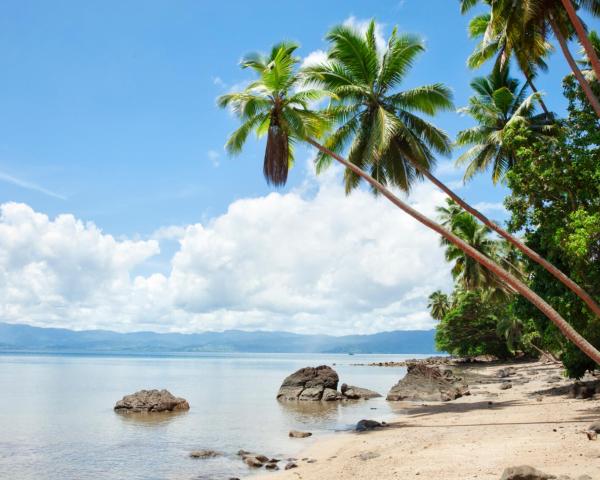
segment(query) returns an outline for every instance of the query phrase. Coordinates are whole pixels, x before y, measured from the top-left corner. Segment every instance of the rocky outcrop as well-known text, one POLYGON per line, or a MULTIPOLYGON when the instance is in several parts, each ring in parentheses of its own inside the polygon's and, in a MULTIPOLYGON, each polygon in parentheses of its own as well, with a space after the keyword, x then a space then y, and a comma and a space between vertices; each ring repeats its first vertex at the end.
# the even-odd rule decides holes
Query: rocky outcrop
POLYGON ((382 395, 374 391, 367 389, 359 387, 353 386, 349 386, 345 383, 341 385, 340 389, 342 396, 348 399, 354 400, 363 399, 368 399, 381 397, 382 395))
POLYGON ((142 413, 169 412, 189 410, 190 406, 186 400, 182 398, 176 397, 166 390, 158 390, 141 390, 133 394, 125 396, 117 402, 114 408, 115 412, 120 413, 142 413))
POLYGON ((451 370, 441 368, 418 363, 409 365, 408 364, 406 376, 397 383, 390 391, 387 396, 387 400, 392 401, 446 401, 453 400, 469 393, 468 386, 461 378, 454 375, 451 370))
POLYGON ((373 430, 387 426, 385 425, 387 424, 373 420, 371 420, 363 419, 358 422, 355 428, 356 431, 361 432, 373 430))
POLYGON ((196 458, 205 459, 218 457, 222 455, 221 453, 213 450, 198 450, 190 452, 189 456, 192 458, 196 458))
MULTIPOLYGON (((284 379, 277 395, 277 399, 284 400, 319 401, 321 400, 326 389, 336 391, 339 380, 337 373, 330 367, 324 365, 315 368, 311 367, 302 368, 284 379)), ((330 398, 332 392, 328 392, 326 397, 330 398)))
POLYGON ((329 401, 350 400, 367 399, 382 396, 374 391, 358 387, 343 384, 340 391, 337 390, 339 379, 338 375, 331 367, 323 365, 318 367, 309 367, 303 368, 284 379, 276 398, 281 401, 329 401))

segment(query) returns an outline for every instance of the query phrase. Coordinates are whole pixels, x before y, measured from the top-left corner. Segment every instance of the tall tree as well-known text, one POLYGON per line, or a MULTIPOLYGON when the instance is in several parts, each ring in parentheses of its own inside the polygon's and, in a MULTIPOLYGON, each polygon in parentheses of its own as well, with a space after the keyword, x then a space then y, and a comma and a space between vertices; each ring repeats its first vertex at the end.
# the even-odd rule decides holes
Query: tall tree
MULTIPOLYGON (((308 67, 302 72, 308 84, 333 92, 334 98, 324 114, 336 122, 337 128, 326 140, 325 146, 336 153, 348 150, 348 160, 361 169, 369 172, 377 181, 408 191, 415 180, 425 177, 466 210, 544 268, 584 300, 591 310, 600 317, 600 308, 588 294, 562 272, 501 227, 470 205, 431 173, 435 160, 435 152, 443 154, 450 150, 447 135, 419 115, 432 115, 451 106, 451 98, 447 88, 437 83, 406 90, 399 89, 416 57, 425 50, 418 38, 393 31, 384 50, 379 53, 375 36, 375 23, 371 22, 366 32, 362 34, 347 26, 336 27, 326 36, 331 45, 326 62, 308 67)), ((493 101, 481 100, 481 114, 502 125, 508 122, 526 122, 530 129, 542 135, 550 135, 555 125, 547 116, 534 115, 533 109, 539 94, 525 95, 524 89, 518 90, 518 83, 509 77, 507 69, 498 70, 491 81, 477 80, 476 86, 493 101)), ((359 175, 347 170, 345 179, 347 192, 359 185, 359 175)), ((476 160, 484 160, 496 150, 503 150, 501 143, 497 138, 476 160)), ((317 166, 319 170, 330 164, 332 158, 321 151, 317 158, 317 166)), ((464 133, 464 140, 487 134, 483 126, 464 133)), ((498 166, 510 164, 510 157, 499 151, 498 166)), ((490 125, 488 140, 494 141, 495 125, 490 125)))
POLYGON ((519 82, 510 76, 508 67, 500 69, 496 67, 489 76, 476 78, 470 84, 476 94, 469 99, 469 105, 459 111, 472 117, 477 122, 474 127, 460 131, 457 136, 456 144, 461 147, 470 146, 468 150, 459 157, 457 164, 466 164, 465 180, 471 179, 475 174, 491 169, 493 182, 498 183, 515 163, 514 152, 504 139, 506 130, 517 124, 525 125, 535 138, 550 141, 557 135, 557 126, 544 115, 536 115, 535 104, 538 97, 536 93, 527 96, 525 87, 519 87, 519 82))
MULTIPOLYGON (((495 57, 495 69, 502 70, 509 66, 511 57, 515 59, 529 86, 534 93, 538 93, 534 80, 539 70, 546 71, 548 67, 544 58, 553 50, 551 44, 542 41, 541 50, 537 56, 531 54, 522 47, 515 51, 512 50, 507 38, 505 31, 497 32, 494 38, 489 37, 489 26, 491 22, 491 14, 476 15, 469 23, 469 37, 480 40, 474 51, 467 60, 467 64, 471 69, 479 68, 489 60, 495 57)), ((548 117, 552 115, 541 96, 537 99, 544 112, 548 117)))
POLYGON ((450 307, 450 301, 447 294, 444 293, 438 290, 429 295, 429 302, 427 307, 430 309, 431 316, 436 320, 441 320, 445 316, 448 311, 450 307))
MULTIPOLYGON (((446 247, 445 251, 446 261, 453 263, 451 272, 455 280, 466 290, 485 290, 491 288, 501 288, 497 277, 491 272, 448 241, 442 238, 442 244, 446 247)), ((451 221, 451 231, 461 238, 471 246, 490 258, 497 259, 498 247, 497 242, 490 237, 491 230, 478 222, 469 214, 464 211, 451 221)))
MULTIPOLYGON (((532 63, 536 62, 540 56, 547 54, 546 43, 551 30, 554 35, 572 71, 597 115, 600 117, 600 104, 590 85, 581 72, 568 47, 568 40, 573 37, 574 29, 592 61, 594 67, 600 65, 586 34, 584 25, 576 14, 575 9, 583 9, 596 17, 600 15, 600 0, 562 0, 483 0, 490 8, 490 20, 485 38, 494 39, 501 35, 505 36, 507 48, 513 51, 523 51, 532 63)), ((465 13, 478 3, 478 0, 460 0, 462 13, 465 13)), ((598 79, 600 77, 600 68, 594 68, 598 79)))
MULTIPOLYGON (((413 218, 444 237, 498 276, 503 281, 533 303, 575 344, 595 361, 600 363, 600 353, 584 338, 575 331, 553 308, 526 285, 483 254, 455 235, 419 212, 396 196, 383 184, 354 164, 320 143, 317 138, 324 126, 321 116, 309 110, 307 100, 303 102, 297 99, 294 103, 285 100, 302 94, 306 98, 316 98, 316 91, 294 92, 294 86, 298 84, 295 70, 298 60, 293 55, 296 45, 284 44, 274 48, 269 56, 252 55, 243 60, 242 68, 251 68, 258 74, 258 78, 242 91, 222 96, 217 103, 224 108, 231 108, 242 121, 242 126, 235 131, 227 142, 227 148, 232 153, 239 153, 250 132, 254 131, 260 135, 270 133, 270 127, 275 126, 281 130, 272 134, 280 144, 277 148, 270 148, 269 142, 272 137, 268 136, 265 162, 283 169, 284 165, 289 165, 289 143, 298 140, 302 140, 313 146, 320 152, 329 155, 354 174, 366 181, 371 187, 413 218), (284 141, 288 141, 288 149, 281 145, 284 141)), ((360 61, 355 65, 358 70, 367 71, 358 65, 360 61)), ((374 32, 369 37, 374 42, 374 32)), ((268 181, 273 178, 267 174, 268 181)), ((271 171, 265 168, 265 173, 271 171)))

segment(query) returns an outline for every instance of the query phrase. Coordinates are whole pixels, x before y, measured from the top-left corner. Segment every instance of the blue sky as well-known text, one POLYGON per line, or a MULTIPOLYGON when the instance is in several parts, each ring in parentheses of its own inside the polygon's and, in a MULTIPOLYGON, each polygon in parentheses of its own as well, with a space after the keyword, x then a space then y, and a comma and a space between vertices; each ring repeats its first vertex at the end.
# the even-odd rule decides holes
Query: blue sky
MULTIPOLYGON (((167 274, 184 255, 182 233, 163 233, 192 225, 211 225, 244 199, 267 199, 270 191, 262 177, 262 146, 253 140, 243 156, 227 158, 222 146, 237 122, 215 106, 215 98, 249 78, 237 65, 242 55, 250 51, 265 50, 282 38, 300 41, 302 57, 326 47, 322 39, 331 26, 352 19, 356 24, 374 17, 388 34, 394 24, 402 31, 420 34, 426 41, 428 51, 419 59, 405 86, 442 81, 453 89, 457 106, 465 105, 470 93, 469 82, 477 73, 468 70, 464 63, 473 46, 466 33, 468 19, 459 14, 457 0, 306 1, 302 2, 238 1, 221 2, 146 0, 87 2, 68 0, 22 2, 8 0, 0 4, 0 203, 16 202, 30 209, 19 218, 34 218, 33 213, 47 215, 52 228, 57 214, 68 214, 81 223, 119 241, 158 241, 145 254, 144 260, 127 266, 126 276, 132 284, 139 273, 145 281, 155 274, 167 274)), ((547 93, 549 107, 559 112, 564 106, 560 80, 568 71, 562 56, 555 54, 550 63, 550 73, 539 78, 538 87, 547 93)), ((306 163, 309 151, 299 153, 299 161, 281 195, 301 195, 308 182, 334 189, 338 179, 314 180, 306 163)), ((505 190, 481 176, 460 191, 474 203, 498 204, 505 190)), ((452 135, 471 124, 469 119, 450 111, 434 121, 452 135)), ((12 317, 35 323, 42 317, 60 318, 49 303, 44 311, 12 317)), ((455 182, 461 175, 444 166, 439 176, 455 182)), ((88 251, 73 266, 74 272, 83 270, 90 255, 88 251)), ((502 212, 493 209, 488 213, 501 218, 502 212)), ((86 326, 108 326, 91 320, 86 326)), ((21 264, 21 272, 37 262, 21 264)), ((51 262, 45 257, 38 261, 47 266, 51 262)), ((38 291, 31 301, 41 303, 38 291)), ((122 323, 111 327, 126 329, 122 323)))

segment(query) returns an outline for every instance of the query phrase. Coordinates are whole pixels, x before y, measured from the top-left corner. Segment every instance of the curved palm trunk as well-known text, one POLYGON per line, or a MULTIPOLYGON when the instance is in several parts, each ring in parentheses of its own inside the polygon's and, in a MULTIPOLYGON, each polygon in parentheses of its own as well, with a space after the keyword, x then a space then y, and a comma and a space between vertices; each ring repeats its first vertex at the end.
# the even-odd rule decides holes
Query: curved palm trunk
POLYGON ((583 25, 574 8, 571 0, 561 0, 563 5, 578 36, 579 40, 585 51, 595 73, 597 79, 600 79, 600 61, 591 43, 583 25))
POLYGON ((562 34, 555 21, 551 16, 550 18, 550 22, 555 35, 558 41, 562 51, 572 71, 593 108, 598 117, 600 118, 600 105, 590 86, 577 65, 568 48, 565 38, 562 34))
MULTIPOLYGON (((526 74, 525 73, 526 81, 526 82, 534 93, 539 93, 530 75, 526 74)), ((547 118, 548 118, 552 117, 543 99, 540 97, 538 100, 547 118)))
POLYGON ((471 214, 502 237, 532 260, 540 265, 581 299, 590 309, 594 314, 600 318, 600 307, 588 293, 559 269, 553 265, 536 252, 487 217, 482 213, 467 203, 463 199, 427 170, 416 162, 411 161, 412 165, 429 180, 457 203, 465 210, 471 214))
POLYGON ((455 235, 402 201, 383 185, 365 172, 311 138, 305 140, 320 151, 330 156, 365 180, 396 206, 424 225, 441 235, 473 259, 488 269, 526 298, 551 320, 567 338, 571 341, 596 363, 600 364, 600 352, 584 338, 546 302, 528 287, 493 261, 455 235))

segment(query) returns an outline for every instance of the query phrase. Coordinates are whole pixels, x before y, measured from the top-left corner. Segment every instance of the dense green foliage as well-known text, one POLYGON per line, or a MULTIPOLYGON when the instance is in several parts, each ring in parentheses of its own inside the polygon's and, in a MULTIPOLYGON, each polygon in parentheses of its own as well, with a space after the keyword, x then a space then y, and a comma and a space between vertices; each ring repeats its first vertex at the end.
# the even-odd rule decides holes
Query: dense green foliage
POLYGON ((483 291, 479 290, 472 291, 460 291, 455 293, 454 304, 439 323, 436 332, 436 348, 459 356, 490 354, 503 358, 510 354, 506 339, 498 327, 500 318, 506 315, 505 308, 499 302, 490 302, 483 291))
MULTIPOLYGON (((510 228, 523 233, 528 245, 556 265, 598 300, 600 300, 600 123, 571 76, 565 80, 564 92, 569 104, 567 117, 562 123, 562 135, 553 143, 532 141, 527 129, 516 128, 507 139, 514 145, 517 160, 506 178, 511 192, 505 202, 511 213, 510 228)), ((570 292, 535 263, 524 260, 531 288, 555 307, 564 318, 595 346, 600 346, 600 321, 570 292)), ((530 319, 539 336, 539 346, 560 356, 572 376, 580 376, 595 364, 564 338, 553 325, 526 302, 519 299, 515 307, 520 317, 530 319)))
MULTIPOLYGON (((452 264, 451 272, 455 281, 454 292, 449 296, 440 291, 433 292, 429 298, 429 307, 432 317, 440 322, 436 332, 436 348, 457 355, 473 355, 490 354, 505 358, 515 351, 521 349, 523 325, 514 315, 513 306, 515 296, 511 289, 499 281, 498 277, 449 242, 441 240, 446 252, 446 260, 452 264)), ((493 237, 490 230, 477 222, 473 216, 462 210, 453 200, 447 200, 446 205, 437 209, 441 223, 467 243, 509 270, 519 275, 520 261, 514 259, 515 252, 504 242, 493 237)))

